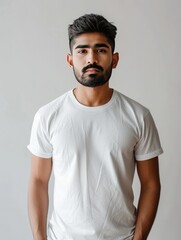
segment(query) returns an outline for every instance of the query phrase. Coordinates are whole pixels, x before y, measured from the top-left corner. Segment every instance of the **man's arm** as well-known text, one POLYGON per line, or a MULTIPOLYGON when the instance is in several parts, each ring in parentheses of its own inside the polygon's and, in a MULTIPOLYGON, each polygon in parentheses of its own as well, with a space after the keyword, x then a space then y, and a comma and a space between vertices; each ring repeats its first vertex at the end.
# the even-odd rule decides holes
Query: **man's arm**
POLYGON ((155 218, 159 201, 160 193, 161 185, 160 187, 159 168, 158 161, 158 157, 149 160, 141 161, 137 161, 137 170, 141 185, 141 188, 139 202, 138 206, 137 217, 135 233, 133 240, 146 240, 148 235, 150 231, 155 218))
POLYGON ((52 159, 42 158, 33 155, 32 160, 32 166, 30 179, 29 188, 28 200, 29 216, 34 240, 46 240, 47 238, 47 229, 46 231, 47 225, 48 203, 48 184, 51 173, 52 165, 52 159))

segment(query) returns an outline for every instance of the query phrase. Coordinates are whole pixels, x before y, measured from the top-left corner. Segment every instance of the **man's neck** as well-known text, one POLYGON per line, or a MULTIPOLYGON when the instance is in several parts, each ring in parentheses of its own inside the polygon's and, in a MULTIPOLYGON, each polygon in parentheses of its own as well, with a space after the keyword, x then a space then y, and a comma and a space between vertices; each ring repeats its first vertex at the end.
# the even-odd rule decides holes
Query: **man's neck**
POLYGON ((113 89, 109 88, 108 84, 105 84, 102 86, 92 88, 90 87, 86 87, 82 85, 80 85, 76 88, 75 88, 73 92, 75 97, 79 103, 80 102, 83 105, 93 107, 103 105, 107 103, 111 98, 113 93, 113 89))

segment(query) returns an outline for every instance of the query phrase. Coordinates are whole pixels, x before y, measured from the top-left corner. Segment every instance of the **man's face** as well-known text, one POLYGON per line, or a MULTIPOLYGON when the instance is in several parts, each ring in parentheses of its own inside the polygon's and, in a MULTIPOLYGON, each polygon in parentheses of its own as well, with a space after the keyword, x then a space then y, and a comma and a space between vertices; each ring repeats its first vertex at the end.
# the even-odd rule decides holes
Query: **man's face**
POLYGON ((72 55, 68 55, 67 58, 68 63, 73 67, 74 74, 78 82, 83 85, 89 87, 95 87, 100 86, 108 82, 110 77, 112 73, 112 68, 116 67, 118 60, 118 53, 112 54, 112 49, 110 44, 107 39, 103 34, 97 33, 84 33, 75 38, 74 43, 72 47, 72 55))

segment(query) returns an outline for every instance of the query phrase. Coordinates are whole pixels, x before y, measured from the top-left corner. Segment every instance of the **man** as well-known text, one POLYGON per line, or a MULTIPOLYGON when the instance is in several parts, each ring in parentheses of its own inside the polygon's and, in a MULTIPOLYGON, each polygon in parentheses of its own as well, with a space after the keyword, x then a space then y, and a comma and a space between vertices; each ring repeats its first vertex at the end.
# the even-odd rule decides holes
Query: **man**
POLYGON ((90 14, 77 18, 69 28, 69 41, 71 54, 67 54, 67 61, 72 68, 78 83, 76 88, 66 93, 50 103, 39 109, 35 116, 33 124, 30 143, 28 147, 32 153, 32 167, 29 191, 29 214, 34 240, 60 240, 64 239, 75 240, 146 240, 152 226, 156 213, 159 200, 160 188, 158 157, 162 152, 156 127, 148 109, 108 86, 113 68, 116 68, 119 58, 118 53, 114 53, 116 31, 116 27, 100 15, 90 14), (47 234, 48 192, 48 184, 52 169, 55 177, 53 213, 48 225, 48 237, 47 234), (132 183, 136 165, 141 185, 140 197, 137 211, 133 204, 133 196, 132 183))

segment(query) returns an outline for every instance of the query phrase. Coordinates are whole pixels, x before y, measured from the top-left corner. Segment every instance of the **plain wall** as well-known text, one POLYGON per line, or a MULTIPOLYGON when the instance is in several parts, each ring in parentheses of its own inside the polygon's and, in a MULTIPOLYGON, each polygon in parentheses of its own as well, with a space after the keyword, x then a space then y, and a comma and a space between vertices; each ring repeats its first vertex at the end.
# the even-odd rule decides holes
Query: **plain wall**
MULTIPOLYGON (((180 77, 181 61, 181 0, 115 0, 111 1, 99 0, 86 1, 82 0, 70 1, 50 0, 0 0, 0 140, 1 158, 0 177, 0 227, 1 239, 5 240, 24 239, 28 240, 32 239, 28 218, 27 207, 27 189, 30 170, 30 160, 31 156, 26 147, 29 141, 31 126, 35 112, 43 105, 59 96, 76 85, 76 81, 66 61, 66 55, 69 51, 68 46, 67 26, 76 18, 86 13, 96 13, 104 15, 108 20, 114 22, 118 29, 118 33, 116 41, 116 49, 120 54, 120 60, 117 68, 113 72, 109 85, 141 103, 150 109, 157 125, 164 153, 160 158, 160 168, 162 187, 161 199, 156 220, 148 240, 180 240, 181 193, 180 189, 181 153, 181 81, 180 77)), ((134 184, 136 200, 139 192, 139 184, 136 177, 134 184)), ((51 184, 51 194, 53 184, 51 184)))

